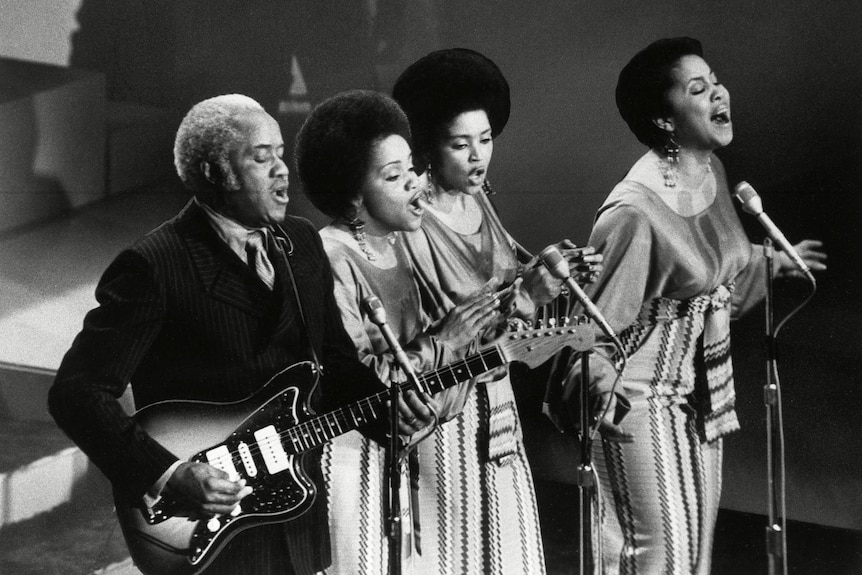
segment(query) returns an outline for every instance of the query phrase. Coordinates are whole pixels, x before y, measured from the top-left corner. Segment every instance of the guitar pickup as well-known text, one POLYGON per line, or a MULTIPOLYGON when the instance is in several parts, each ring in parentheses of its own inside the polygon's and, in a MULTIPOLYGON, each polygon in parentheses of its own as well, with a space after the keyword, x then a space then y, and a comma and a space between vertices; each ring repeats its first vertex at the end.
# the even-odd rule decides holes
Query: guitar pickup
POLYGON ((257 441, 261 456, 269 473, 274 474, 289 468, 291 464, 290 460, 282 445, 281 440, 277 431, 273 425, 268 426, 254 432, 254 436, 257 441))
POLYGON ((246 475, 248 477, 255 477, 257 474, 257 469, 249 447, 245 442, 240 442, 237 446, 237 450, 240 456, 241 461, 245 469, 246 475))
POLYGON ((231 481, 237 481, 240 476, 233 462, 231 453, 227 446, 223 445, 206 452, 207 463, 227 473, 231 481))

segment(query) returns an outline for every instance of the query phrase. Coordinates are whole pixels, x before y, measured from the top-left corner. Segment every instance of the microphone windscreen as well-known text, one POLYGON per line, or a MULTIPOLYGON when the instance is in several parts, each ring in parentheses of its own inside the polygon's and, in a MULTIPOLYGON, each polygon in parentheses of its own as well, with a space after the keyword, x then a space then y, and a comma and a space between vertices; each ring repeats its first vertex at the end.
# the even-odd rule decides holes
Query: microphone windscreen
POLYGON ((379 325, 386 323, 386 313, 382 303, 377 296, 372 295, 363 299, 362 302, 366 312, 369 316, 372 322, 379 325))
POLYGON ((562 255, 556 247, 552 246, 547 246, 540 254, 539 258, 555 278, 560 279, 565 279, 569 277, 569 269, 567 264, 562 255))
POLYGON ((752 215, 759 215, 762 211, 762 203, 759 196, 752 186, 745 181, 741 181, 734 187, 734 195, 741 203, 743 211, 752 215))

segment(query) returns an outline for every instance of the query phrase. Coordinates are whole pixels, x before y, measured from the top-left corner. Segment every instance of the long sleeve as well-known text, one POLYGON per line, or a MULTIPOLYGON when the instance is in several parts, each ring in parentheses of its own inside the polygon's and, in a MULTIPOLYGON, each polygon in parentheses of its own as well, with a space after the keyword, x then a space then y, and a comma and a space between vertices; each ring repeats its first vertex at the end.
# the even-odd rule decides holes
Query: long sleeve
POLYGON ((177 458, 152 439, 124 412, 117 399, 124 391, 141 360, 158 334, 165 320, 163 301, 146 262, 136 253, 128 251, 120 255, 104 274, 96 291, 96 297, 100 305, 86 315, 83 329, 64 358, 49 394, 49 410, 59 425, 115 484, 125 486, 132 495, 141 496, 177 458))
MULTIPOLYGON (((598 217, 588 244, 604 255, 604 269, 597 282, 586 287, 586 291, 615 332, 619 334, 634 322, 644 302, 658 288, 650 283, 649 273, 654 250, 652 233, 649 225, 635 207, 627 205, 615 205, 605 210, 598 217)), ((590 365, 590 385, 592 393, 609 392, 617 375, 615 370, 616 349, 606 348, 603 352, 596 355, 590 365)), ((573 372, 575 381, 580 385, 580 364, 576 361, 573 372)), ((622 402, 625 395, 622 386, 617 386, 616 393, 622 402)), ((597 334, 597 342, 610 343, 603 334, 597 334)), ((571 417, 578 412, 572 408, 571 417)), ((584 313, 581 307, 577 313, 584 313)), ((560 410, 558 406, 551 407, 560 410)))
POLYGON ((752 244, 750 261, 737 276, 734 281, 735 285, 732 302, 732 318, 737 319, 750 311, 765 298, 766 288, 766 258, 763 246, 758 244, 752 244))
POLYGON ((614 330, 619 333, 633 323, 644 301, 652 297, 658 286, 650 285, 650 272, 654 250, 652 244, 653 238, 648 222, 632 206, 617 206, 604 211, 597 220, 588 244, 594 246, 597 252, 604 255, 604 269, 597 282, 584 288, 614 330))

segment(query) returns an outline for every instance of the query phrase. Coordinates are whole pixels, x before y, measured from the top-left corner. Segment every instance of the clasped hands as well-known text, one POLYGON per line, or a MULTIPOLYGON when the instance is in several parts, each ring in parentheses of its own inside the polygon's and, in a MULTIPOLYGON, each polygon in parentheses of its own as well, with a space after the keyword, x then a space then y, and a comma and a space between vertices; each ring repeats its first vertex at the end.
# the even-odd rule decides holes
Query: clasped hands
MULTIPOLYGON (((571 240, 566 239, 554 245, 568 263, 569 275, 579 284, 587 284, 595 282, 603 269, 603 257, 591 246, 577 247, 571 240)), ((560 295, 563 285, 563 280, 554 277, 537 256, 532 259, 525 267, 521 289, 525 292, 536 307, 540 307, 549 303, 560 295)))

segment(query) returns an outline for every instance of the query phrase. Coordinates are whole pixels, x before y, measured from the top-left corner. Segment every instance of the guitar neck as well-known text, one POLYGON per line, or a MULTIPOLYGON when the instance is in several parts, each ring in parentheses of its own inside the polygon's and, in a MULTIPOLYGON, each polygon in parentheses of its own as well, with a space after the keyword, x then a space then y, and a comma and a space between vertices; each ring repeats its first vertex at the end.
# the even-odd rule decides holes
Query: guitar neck
MULTIPOLYGON (((356 429, 377 419, 385 410, 385 406, 391 395, 390 391, 383 391, 344 407, 308 420, 290 429, 285 435, 286 443, 290 443, 300 452, 319 446, 335 437, 356 429)), ((476 354, 436 370, 418 375, 419 383, 432 395, 454 386, 507 363, 499 347, 495 345, 482 350, 476 354)), ((398 384, 401 390, 408 390, 412 384, 408 382, 398 384)))

